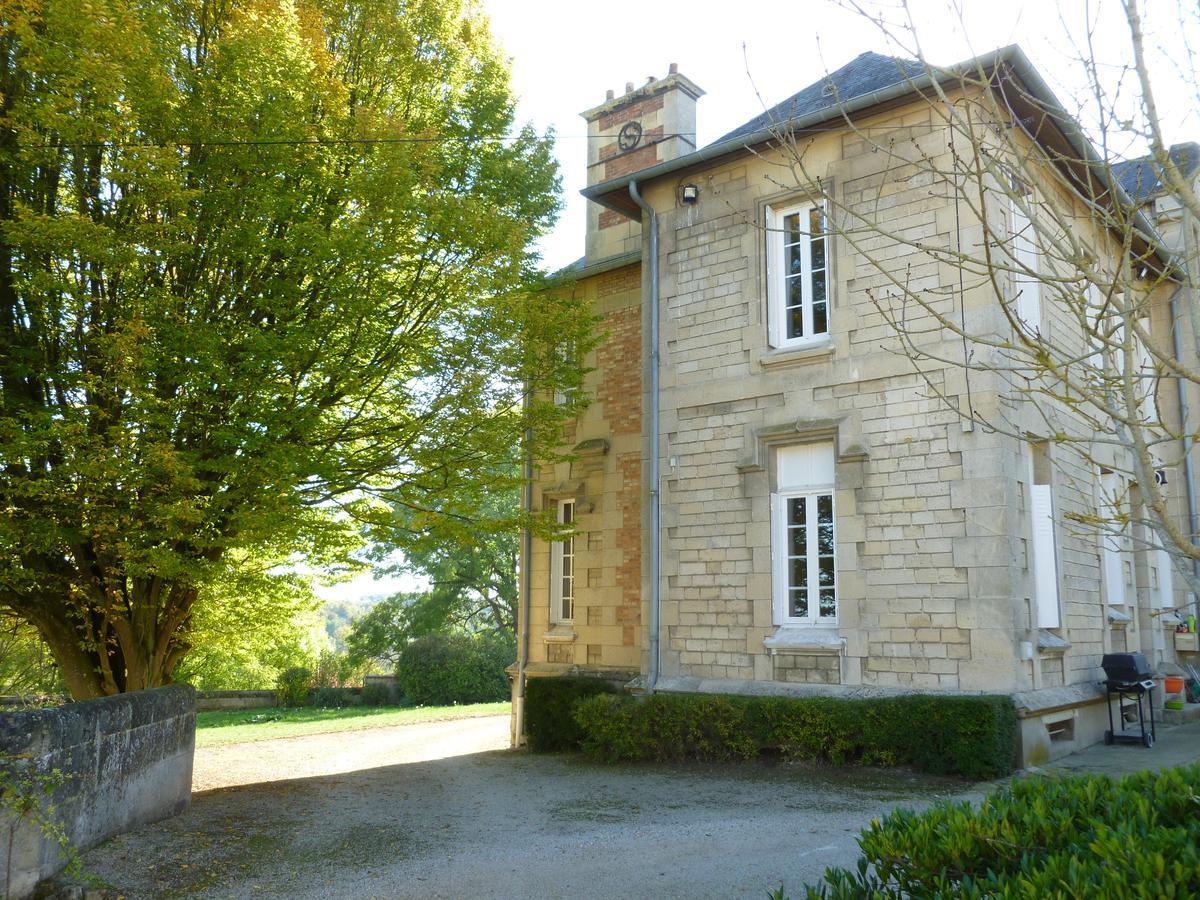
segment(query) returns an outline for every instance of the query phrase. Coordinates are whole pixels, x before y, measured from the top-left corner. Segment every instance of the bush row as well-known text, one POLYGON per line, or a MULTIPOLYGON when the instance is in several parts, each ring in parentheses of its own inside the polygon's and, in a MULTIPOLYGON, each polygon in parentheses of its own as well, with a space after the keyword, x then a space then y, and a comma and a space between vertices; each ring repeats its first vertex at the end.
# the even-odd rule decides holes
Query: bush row
POLYGON ((921 813, 900 809, 865 829, 858 840, 864 854, 856 870, 827 869, 823 884, 807 888, 808 898, 913 897, 991 898, 1102 897, 1200 897, 1200 764, 1180 768, 1141 772, 1115 780, 1105 776, 1039 777, 1020 780, 984 800, 977 809, 969 803, 942 803, 921 813))
POLYGON ((471 636, 455 635, 429 635, 413 641, 401 653, 395 673, 398 692, 390 691, 385 685, 369 684, 361 688, 314 686, 315 676, 309 668, 295 667, 282 672, 275 687, 278 706, 289 707, 310 705, 324 708, 366 705, 455 705, 506 700, 510 694, 509 680, 504 668, 516 658, 515 642, 512 637, 487 634, 471 636))
POLYGON ((908 765, 920 771, 981 779, 1010 773, 1016 756, 1016 713, 1009 697, 914 695, 860 700, 823 697, 750 697, 691 694, 658 694, 646 697, 612 694, 586 696, 579 684, 560 679, 532 680, 527 688, 526 723, 531 745, 536 751, 578 748, 601 760, 737 760, 773 753, 791 759, 846 765, 908 765))
POLYGON ((585 735, 573 713, 581 700, 603 694, 616 694, 618 685, 593 678, 555 677, 527 679, 525 690, 525 729, 530 748, 536 752, 557 752, 579 749, 585 735))

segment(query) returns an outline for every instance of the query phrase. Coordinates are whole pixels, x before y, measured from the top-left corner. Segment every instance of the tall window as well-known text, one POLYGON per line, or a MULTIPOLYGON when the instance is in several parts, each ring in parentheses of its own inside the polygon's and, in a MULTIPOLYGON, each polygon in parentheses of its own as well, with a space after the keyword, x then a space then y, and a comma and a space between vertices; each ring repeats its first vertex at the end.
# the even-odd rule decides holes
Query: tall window
POLYGON ((769 327, 772 346, 780 347, 800 345, 824 339, 829 333, 830 299, 828 261, 828 238, 824 204, 811 202, 770 210, 768 217, 769 235, 769 327))
MULTIPOLYGON (((574 576, 574 536, 570 535, 551 544, 551 621, 556 622, 571 622, 573 615, 574 576)), ((558 504, 557 521, 564 526, 572 526, 574 521, 575 500, 560 500, 558 504)))
POLYGON ((775 619, 780 624, 835 625, 837 617, 837 594, 834 495, 834 456, 832 442, 779 448, 775 453, 777 491, 772 496, 772 545, 775 619))
POLYGON ((1018 318, 1033 332, 1040 332, 1042 324, 1041 283, 1037 273, 1040 271, 1038 246, 1035 228, 1027 213, 1033 202, 1032 192, 1018 181, 1009 189, 1014 193, 1008 198, 1011 224, 1011 241, 1009 249, 1013 264, 1015 297, 1013 310, 1018 318))

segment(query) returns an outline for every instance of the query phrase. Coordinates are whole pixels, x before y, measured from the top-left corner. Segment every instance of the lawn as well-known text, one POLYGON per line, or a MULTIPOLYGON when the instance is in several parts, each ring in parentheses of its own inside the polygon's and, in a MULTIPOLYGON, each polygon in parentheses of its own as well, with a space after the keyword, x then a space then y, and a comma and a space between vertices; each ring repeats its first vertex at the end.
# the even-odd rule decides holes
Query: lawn
POLYGON ((352 731, 421 722, 504 714, 511 709, 508 701, 460 706, 403 708, 355 707, 336 709, 314 708, 277 708, 198 712, 196 742, 198 747, 300 736, 321 733, 352 731))

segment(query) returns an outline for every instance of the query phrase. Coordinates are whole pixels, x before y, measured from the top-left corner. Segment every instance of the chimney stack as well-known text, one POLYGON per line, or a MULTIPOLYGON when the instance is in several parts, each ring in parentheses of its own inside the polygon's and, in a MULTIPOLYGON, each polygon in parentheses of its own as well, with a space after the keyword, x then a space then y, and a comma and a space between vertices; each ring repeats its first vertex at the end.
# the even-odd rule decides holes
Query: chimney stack
MULTIPOLYGON (((678 71, 678 64, 670 63, 668 75, 659 79, 652 77, 637 90, 632 82, 627 82, 624 95, 614 99, 612 91, 607 91, 605 103, 581 113, 588 124, 587 182, 589 186, 634 173, 696 150, 696 101, 705 92, 678 71)), ((587 237, 587 258, 590 262, 637 248, 640 224, 589 202, 587 237)))

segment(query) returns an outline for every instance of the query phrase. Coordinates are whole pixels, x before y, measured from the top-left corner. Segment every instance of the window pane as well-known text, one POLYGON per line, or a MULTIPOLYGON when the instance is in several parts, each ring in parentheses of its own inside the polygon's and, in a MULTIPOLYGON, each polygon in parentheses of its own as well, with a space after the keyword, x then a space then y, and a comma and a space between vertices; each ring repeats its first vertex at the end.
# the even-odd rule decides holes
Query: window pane
POLYGON ((806 558, 795 558, 790 561, 790 576, 789 587, 794 588, 808 588, 808 564, 806 558))
POLYGON ((836 603, 835 594, 832 589, 822 589, 819 593, 819 616, 825 618, 836 617, 836 603))
POLYGON ((827 333, 828 329, 827 325, 826 304, 822 303, 814 306, 813 313, 813 331, 815 335, 827 333))
POLYGON ((832 555, 834 551, 833 547, 834 539, 834 526, 831 524, 822 524, 818 526, 818 553, 824 555, 832 555))
POLYGON ((819 583, 822 588, 832 588, 834 584, 834 558, 831 556, 820 556, 818 559, 819 577, 819 583))
POLYGON ((805 512, 806 510, 804 498, 791 498, 788 500, 789 512, 789 524, 803 526, 806 521, 805 512))
POLYGON ((560 519, 563 524, 570 524, 573 520, 574 502, 567 502, 562 505, 560 519))
POLYGON ((832 495, 821 495, 816 498, 817 503, 818 524, 832 524, 833 520, 832 507, 832 495))
POLYGON ((823 217, 820 208, 812 208, 809 213, 811 238, 811 262, 813 270, 825 269, 826 239, 823 233, 824 229, 823 217))
POLYGON ((822 271, 813 273, 812 282, 812 298, 814 304, 824 304, 826 300, 826 274, 822 271))
POLYGON ((789 615, 793 617, 807 617, 808 613, 808 608, 807 591, 794 589, 790 591, 789 615))
POLYGON ((796 307, 788 311, 788 338, 802 337, 804 334, 803 315, 803 311, 801 307, 796 307))
POLYGON ((800 218, 799 214, 792 214, 784 217, 784 237, 785 245, 797 243, 801 240, 800 218))
POLYGON ((807 530, 803 527, 793 527, 789 529, 789 545, 788 552, 794 556, 804 556, 807 552, 807 530))
POLYGON ((787 259, 787 274, 792 275, 800 275, 803 270, 803 266, 802 245, 796 244, 786 249, 787 259))

